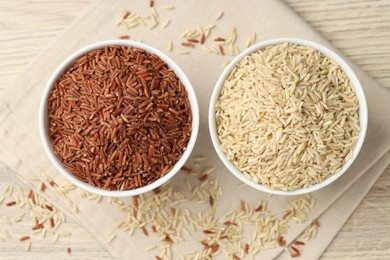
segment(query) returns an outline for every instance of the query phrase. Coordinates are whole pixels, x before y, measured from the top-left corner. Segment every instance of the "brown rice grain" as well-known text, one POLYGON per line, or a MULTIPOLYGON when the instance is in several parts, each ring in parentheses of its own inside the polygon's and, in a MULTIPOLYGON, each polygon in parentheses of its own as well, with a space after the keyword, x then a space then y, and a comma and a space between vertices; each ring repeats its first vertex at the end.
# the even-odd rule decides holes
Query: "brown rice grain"
POLYGON ((169 26, 169 24, 172 22, 170 20, 166 20, 161 26, 162 29, 164 29, 169 26))
POLYGON ((152 245, 145 248, 146 251, 151 251, 157 247, 156 245, 152 245))
MULTIPOLYGON (((221 143, 221 147, 231 162, 249 179, 272 189, 288 191, 311 186, 321 182, 338 171, 351 155, 359 135, 358 124, 359 120, 358 111, 359 105, 356 93, 350 81, 339 65, 319 52, 309 47, 291 43, 283 43, 266 47, 243 58, 232 71, 225 81, 219 98, 216 104, 216 120, 218 137, 221 143)), ((249 40, 254 41, 255 33, 249 40)))
POLYGON ((167 5, 169 6, 164 6, 164 9, 167 10, 172 10, 176 8, 172 5, 167 5))
POLYGON ((148 28, 152 29, 156 28, 158 26, 159 22, 157 21, 156 21, 148 28))
POLYGON ((110 245, 112 241, 116 238, 116 234, 112 234, 107 240, 107 241, 110 245))
POLYGON ((30 252, 31 246, 31 241, 28 241, 26 248, 27 253, 29 250, 30 252))
POLYGON ((225 12, 222 12, 218 13, 215 19, 217 21, 221 19, 223 17, 224 13, 225 12))
POLYGON ((186 50, 180 50, 179 49, 178 54, 182 55, 186 55, 190 54, 190 52, 186 50))

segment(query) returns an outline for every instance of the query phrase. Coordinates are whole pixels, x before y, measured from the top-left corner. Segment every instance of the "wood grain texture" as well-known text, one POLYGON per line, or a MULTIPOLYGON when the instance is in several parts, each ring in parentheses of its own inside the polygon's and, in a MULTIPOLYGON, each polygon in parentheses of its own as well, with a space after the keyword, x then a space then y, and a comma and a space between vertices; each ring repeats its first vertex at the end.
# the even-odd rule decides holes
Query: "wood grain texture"
MULTIPOLYGON (((321 33, 354 62, 360 66, 382 84, 386 88, 390 89, 390 0, 315 0, 311 1, 299 0, 283 0, 290 7, 321 33)), ((76 17, 83 13, 92 0, 76 0, 38 1, 20 0, 16 1, 6 0, 0 2, 0 96, 2 89, 8 88, 32 60, 52 42, 57 36, 61 34, 76 17)), ((322 259, 390 259, 390 181, 390 167, 388 167, 324 254, 322 259)), ((72 248, 72 259, 112 259, 105 249, 100 246, 90 234, 70 219, 64 225, 64 229, 72 231, 73 237, 60 239, 55 245, 50 239, 34 241, 30 252, 24 252, 24 245, 21 245, 16 236, 9 241, 3 242, 0 237, 0 259, 39 259, 68 258, 66 251, 67 246, 72 248)), ((31 223, 20 222, 11 226, 6 226, 0 221, 0 233, 3 228, 18 234, 31 230, 31 223)), ((11 171, 0 164, 1 182, 0 187, 9 184, 17 184, 11 171)), ((8 209, 1 208, 2 214, 12 214, 8 209)))

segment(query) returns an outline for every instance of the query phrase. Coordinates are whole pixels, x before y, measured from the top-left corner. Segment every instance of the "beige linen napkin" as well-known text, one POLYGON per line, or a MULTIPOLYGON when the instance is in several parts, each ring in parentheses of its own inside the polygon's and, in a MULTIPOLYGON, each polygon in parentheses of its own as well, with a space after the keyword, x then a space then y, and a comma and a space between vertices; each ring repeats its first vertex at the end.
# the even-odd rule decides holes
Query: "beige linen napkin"
MULTIPOLYGON (((233 27, 237 28, 239 45, 243 46, 252 32, 257 32, 257 41, 278 37, 299 37, 319 42, 331 47, 327 42, 293 12, 280 2, 271 0, 263 1, 222 1, 178 1, 163 2, 177 7, 172 11, 164 10, 162 3, 156 3, 156 8, 161 22, 170 19, 171 23, 167 28, 150 30, 146 27, 140 26, 129 31, 115 26, 121 16, 121 10, 128 9, 134 12, 146 13, 150 10, 144 1, 135 1, 97 2, 40 56, 1 97, 0 108, 0 137, 6 149, 0 153, 0 159, 15 171, 20 179, 32 186, 34 185, 27 177, 33 174, 39 177, 44 171, 59 184, 65 179, 54 169, 44 152, 40 143, 37 124, 37 114, 39 101, 46 81, 57 66, 69 55, 81 47, 97 41, 116 38, 120 35, 130 34, 132 39, 141 40, 164 51, 169 40, 175 42, 174 51, 170 55, 182 68, 191 81, 198 95, 201 115, 201 124, 199 137, 193 155, 202 155, 208 157, 203 166, 216 166, 216 170, 210 177, 218 180, 225 194, 218 207, 217 215, 239 206, 240 199, 247 201, 252 207, 261 199, 269 201, 270 207, 277 212, 282 212, 290 197, 269 196, 248 187, 240 189, 238 180, 229 173, 222 164, 215 153, 208 134, 207 117, 208 102, 214 85, 222 70, 221 63, 229 58, 210 54, 197 47, 192 50, 190 55, 181 55, 177 53, 181 41, 180 34, 185 30, 216 23, 212 37, 229 33, 233 27), (223 10, 226 15, 219 21, 215 22, 215 15, 223 10)), ((340 179, 330 186, 312 194, 317 201, 309 216, 311 220, 322 216, 321 230, 331 230, 320 237, 322 247, 307 247, 305 251, 308 255, 317 256, 321 254, 349 215, 382 170, 382 166, 388 163, 388 157, 383 157, 390 147, 390 125, 388 120, 390 109, 387 105, 390 95, 367 75, 354 67, 365 89, 369 107, 369 126, 365 143, 359 156, 353 166, 340 179), (325 216, 329 211, 342 222, 337 226, 333 226, 331 218, 325 216), (360 196, 352 196, 349 187, 362 191, 360 196), (350 206, 348 210, 339 210, 343 201, 348 202, 350 206), (371 182, 354 182, 366 172, 365 177, 371 182), (377 166, 378 161, 381 167, 377 166)), ((78 212, 74 217, 81 223, 116 257, 139 259, 143 259, 158 255, 159 251, 145 252, 144 247, 157 242, 156 238, 143 236, 141 232, 136 232, 133 237, 129 237, 123 232, 115 230, 115 225, 128 217, 126 212, 116 210, 106 198, 99 203, 80 198, 77 192, 70 192, 69 197, 73 202, 77 202, 78 212), (118 236, 111 244, 107 244, 107 239, 114 231, 118 236)), ((190 250, 201 250, 199 243, 195 240, 173 247, 173 255, 178 256, 190 250)), ((44 193, 46 197, 68 213, 72 214, 68 201, 58 199, 56 193, 44 193)), ((286 238, 288 242, 294 240, 311 221, 302 224, 291 226, 286 238)), ((187 175, 179 174, 172 180, 172 185, 183 187, 187 175)), ((275 257, 281 253, 281 247, 258 254, 266 258, 275 257)), ((128 198, 124 202, 130 204, 132 199, 128 198)))

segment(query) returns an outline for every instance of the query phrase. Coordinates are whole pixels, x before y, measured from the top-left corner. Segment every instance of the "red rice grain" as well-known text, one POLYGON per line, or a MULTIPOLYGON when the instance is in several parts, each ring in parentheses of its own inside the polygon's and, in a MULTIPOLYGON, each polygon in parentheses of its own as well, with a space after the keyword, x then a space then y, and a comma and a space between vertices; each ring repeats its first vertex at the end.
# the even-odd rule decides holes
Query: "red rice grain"
POLYGON ((287 211, 286 212, 283 216, 283 219, 287 219, 292 213, 293 215, 293 211, 291 210, 289 210, 287 211))
POLYGON ((201 36, 200 43, 203 45, 205 42, 205 34, 202 33, 201 36))
POLYGON ((218 37, 213 40, 217 42, 225 41, 225 39, 221 37, 218 37))
POLYGON ((317 219, 316 219, 312 222, 315 226, 320 227, 320 225, 317 219))
POLYGON ((199 40, 190 38, 191 39, 186 40, 189 42, 194 43, 199 43, 199 40))
POLYGON ((219 48, 220 53, 223 57, 225 55, 223 46, 220 45, 219 48))
POLYGON ((262 211, 263 207, 264 206, 260 205, 254 210, 257 212, 262 211))
POLYGON ((192 131, 192 118, 191 109, 186 90, 179 78, 158 56, 137 48, 121 46, 108 46, 102 49, 93 50, 77 59, 62 75, 55 83, 48 99, 49 134, 55 154, 67 170, 80 180, 93 186, 108 190, 128 190, 148 185, 168 173, 184 152, 192 131))
POLYGON ((300 252, 295 252, 291 254, 292 259, 293 258, 298 257, 300 256, 300 252))
POLYGON ((230 221, 225 221, 227 222, 222 223, 227 226, 231 226, 232 225, 237 226, 237 223, 230 221))
POLYGON ((13 201, 6 203, 6 206, 12 206, 16 204, 16 201, 13 201))
POLYGON ((67 251, 68 254, 72 253, 71 252, 71 248, 69 246, 66 251, 67 251))
POLYGON ((212 195, 210 195, 209 198, 209 202, 211 207, 214 206, 214 199, 212 195))
POLYGON ((163 240, 164 242, 173 243, 173 240, 171 239, 169 235, 168 236, 167 234, 163 240))
POLYGON ((128 39, 131 37, 127 35, 122 35, 118 38, 123 39, 128 39))
POLYGON ((132 197, 133 199, 133 204, 135 208, 138 208, 139 204, 138 199, 138 195, 132 197))
POLYGON ((301 241, 294 241, 293 244, 295 245, 299 245, 297 246, 301 245, 305 245, 305 243, 301 241))
POLYGON ((44 183, 41 183, 41 187, 40 188, 41 192, 45 192, 46 186, 44 183))
POLYGON ((249 245, 247 242, 244 247, 244 253, 247 254, 249 253, 249 245))
POLYGON ((219 248, 219 244, 213 244, 215 245, 211 246, 212 250, 211 249, 211 254, 215 254, 218 250, 219 248))
POLYGON ((149 236, 149 235, 145 227, 142 227, 142 231, 145 236, 149 236))
POLYGON ((157 232, 156 226, 154 224, 151 228, 153 232, 157 232))
POLYGON ((199 177, 199 181, 201 181, 202 182, 206 180, 208 176, 208 174, 203 174, 203 175, 199 177))
POLYGON ((233 260, 241 260, 237 255, 233 254, 233 256, 232 254, 233 260))
POLYGON ((188 173, 188 174, 193 172, 193 169, 190 168, 186 166, 182 166, 181 170, 187 173, 188 173))
POLYGON ((246 209, 245 202, 242 200, 241 199, 240 205, 240 209, 243 211, 247 210, 246 209))
POLYGON ((53 229, 55 225, 54 220, 51 216, 49 219, 51 229, 52 227, 53 229))
POLYGON ((203 248, 207 249, 211 247, 208 243, 204 241, 200 241, 200 243, 205 247, 203 248))
POLYGON ((293 246, 289 247, 292 249, 293 253, 291 256, 294 257, 301 255, 300 254, 300 250, 297 248, 293 246), (297 254, 295 255, 297 256, 293 256, 293 254, 297 254))
POLYGON ((32 230, 36 230, 44 228, 44 226, 42 224, 38 224, 34 226, 33 225, 32 230))
POLYGON ((278 240, 278 244, 280 247, 284 247, 286 245, 286 241, 284 240, 283 236, 279 236, 277 242, 278 240))
POLYGON ((20 242, 21 241, 29 240, 30 238, 30 236, 24 236, 20 238, 20 242))
POLYGON ((194 44, 190 42, 182 42, 181 45, 185 47, 192 47, 193 49, 194 45, 194 44))
POLYGON ((129 18, 128 17, 131 13, 128 11, 126 11, 123 16, 123 19, 129 18))

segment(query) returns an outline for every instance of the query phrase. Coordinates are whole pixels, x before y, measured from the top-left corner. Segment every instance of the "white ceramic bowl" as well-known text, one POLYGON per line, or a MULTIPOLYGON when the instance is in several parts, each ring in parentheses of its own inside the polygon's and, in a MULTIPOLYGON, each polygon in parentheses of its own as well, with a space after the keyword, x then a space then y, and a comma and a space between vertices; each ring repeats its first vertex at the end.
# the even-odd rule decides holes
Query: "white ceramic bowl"
POLYGON ((363 144, 366 134, 368 118, 367 103, 363 89, 357 77, 349 66, 341 57, 331 50, 324 46, 314 42, 297 38, 275 38, 258 43, 243 51, 231 61, 222 73, 217 82, 213 91, 209 108, 209 129, 214 147, 219 157, 232 174, 248 185, 258 190, 272 194, 283 195, 297 195, 312 192, 320 189, 330 184, 340 177, 351 165, 356 158, 363 144), (266 46, 278 44, 288 42, 309 46, 319 51, 328 57, 336 61, 341 67, 351 81, 356 91, 359 102, 359 115, 361 131, 351 159, 346 162, 342 167, 340 171, 334 174, 320 183, 306 188, 297 189, 292 191, 273 190, 266 186, 254 182, 247 178, 232 162, 228 160, 226 155, 221 149, 216 128, 215 111, 215 106, 226 78, 240 61, 246 56, 258 50, 265 48, 266 46))
POLYGON ((181 168, 189 157, 192 150, 195 144, 199 128, 199 108, 195 92, 188 78, 178 65, 170 58, 167 55, 156 49, 143 43, 126 40, 108 40, 89 45, 77 51, 68 57, 54 72, 51 76, 44 90, 39 109, 39 127, 41 139, 45 150, 50 160, 58 171, 72 183, 81 188, 89 192, 104 196, 121 197, 133 196, 147 192, 160 186, 173 177, 181 168), (173 69, 176 74, 180 79, 187 90, 192 112, 192 131, 190 139, 184 152, 179 160, 169 172, 165 175, 152 183, 145 186, 130 190, 116 191, 111 191, 92 186, 79 180, 71 173, 65 169, 60 161, 56 156, 53 150, 48 134, 47 101, 50 91, 53 87, 54 83, 71 64, 76 59, 84 54, 93 50, 102 48, 111 45, 117 45, 130 46, 143 49, 150 53, 153 53, 157 55, 168 64, 169 68, 173 69))

